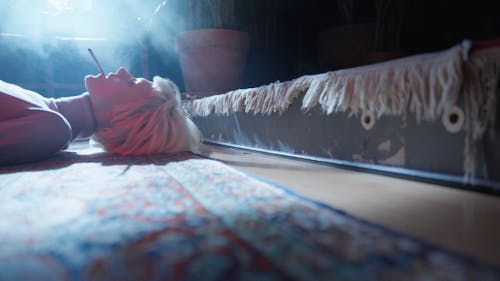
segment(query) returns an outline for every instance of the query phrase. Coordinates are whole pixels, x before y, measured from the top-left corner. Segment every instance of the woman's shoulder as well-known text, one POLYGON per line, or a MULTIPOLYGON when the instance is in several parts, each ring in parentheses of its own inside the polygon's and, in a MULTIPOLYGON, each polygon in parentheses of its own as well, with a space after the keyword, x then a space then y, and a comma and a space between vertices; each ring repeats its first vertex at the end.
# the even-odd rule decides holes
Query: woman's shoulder
POLYGON ((0 104, 2 107, 7 106, 28 106, 33 107, 48 108, 48 99, 36 92, 26 89, 15 84, 10 83, 0 80, 0 98, 2 101, 0 104))

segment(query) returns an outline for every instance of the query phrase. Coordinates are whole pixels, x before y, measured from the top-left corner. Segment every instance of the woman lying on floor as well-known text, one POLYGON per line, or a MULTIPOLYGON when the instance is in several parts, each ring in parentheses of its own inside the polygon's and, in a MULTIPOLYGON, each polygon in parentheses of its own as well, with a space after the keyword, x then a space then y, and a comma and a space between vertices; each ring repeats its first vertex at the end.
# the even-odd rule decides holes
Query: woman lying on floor
POLYGON ((152 82, 142 78, 136 78, 122 67, 115 73, 85 77, 86 92, 78 96, 56 99, 43 97, 39 94, 0 80, 0 165, 30 162, 44 159, 65 148, 74 140, 88 138, 93 135, 109 152, 125 155, 132 155, 193 150, 200 144, 201 135, 198 129, 190 119, 186 117, 181 107, 179 90, 172 81, 156 76, 152 82))

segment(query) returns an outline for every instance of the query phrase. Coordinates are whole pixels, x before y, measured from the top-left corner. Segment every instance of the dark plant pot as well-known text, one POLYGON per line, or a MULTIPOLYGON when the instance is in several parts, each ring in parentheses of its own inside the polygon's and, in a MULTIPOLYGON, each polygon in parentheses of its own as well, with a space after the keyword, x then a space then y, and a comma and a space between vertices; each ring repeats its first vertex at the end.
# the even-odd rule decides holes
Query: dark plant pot
POLYGON ((365 63, 364 59, 366 54, 373 51, 374 49, 375 23, 362 23, 358 24, 353 24, 336 26, 325 30, 319 33, 317 45, 318 57, 319 63, 324 66, 330 67, 335 69, 340 68, 352 67, 361 65, 365 63))
POLYGON ((403 52, 399 51, 379 51, 375 52, 367 53, 366 58, 366 63, 369 64, 377 63, 386 61, 400 58, 406 56, 407 56, 407 54, 403 52))
POLYGON ((180 63, 183 75, 186 94, 197 96, 208 96, 222 93, 239 88, 241 84, 243 72, 245 67, 249 44, 249 36, 247 33, 228 29, 203 29, 188 31, 179 34, 176 39, 176 45, 179 55, 180 63))

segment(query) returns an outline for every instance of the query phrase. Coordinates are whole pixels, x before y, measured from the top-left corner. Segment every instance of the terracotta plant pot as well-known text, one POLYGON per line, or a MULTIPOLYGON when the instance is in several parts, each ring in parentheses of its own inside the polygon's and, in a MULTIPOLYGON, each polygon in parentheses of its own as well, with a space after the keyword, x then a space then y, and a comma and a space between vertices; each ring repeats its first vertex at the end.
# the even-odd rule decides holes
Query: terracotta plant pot
POLYGON ((186 94, 197 96, 207 96, 215 94, 220 94, 240 87, 243 73, 246 64, 246 60, 249 46, 249 37, 247 33, 233 30, 223 29, 203 29, 188 31, 179 34, 176 39, 176 45, 179 55, 180 63, 183 75, 186 94))

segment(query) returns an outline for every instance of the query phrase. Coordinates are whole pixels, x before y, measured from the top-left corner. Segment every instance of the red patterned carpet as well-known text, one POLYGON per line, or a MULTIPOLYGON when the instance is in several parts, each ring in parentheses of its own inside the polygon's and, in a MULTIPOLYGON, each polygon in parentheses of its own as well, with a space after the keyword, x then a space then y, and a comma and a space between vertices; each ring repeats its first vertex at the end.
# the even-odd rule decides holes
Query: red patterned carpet
POLYGON ((281 187, 234 169, 220 162, 185 153, 134 157, 123 157, 104 153, 98 149, 74 147, 44 162, 20 166, 0 167, 0 271, 0 280, 500 280, 499 270, 466 257, 460 256, 357 218, 328 206, 310 200, 281 187))

